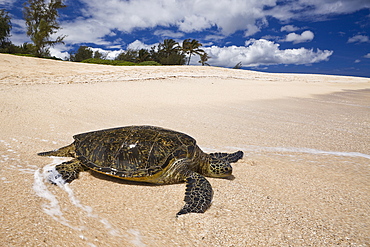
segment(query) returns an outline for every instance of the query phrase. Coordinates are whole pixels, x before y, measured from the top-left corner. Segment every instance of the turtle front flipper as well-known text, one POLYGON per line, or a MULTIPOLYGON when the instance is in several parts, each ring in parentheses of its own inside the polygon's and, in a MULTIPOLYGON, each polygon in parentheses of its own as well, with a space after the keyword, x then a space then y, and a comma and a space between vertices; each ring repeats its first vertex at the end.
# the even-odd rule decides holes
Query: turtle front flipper
POLYGON ((185 204, 183 208, 178 212, 176 216, 189 213, 203 213, 210 207, 213 195, 213 190, 210 184, 205 177, 197 173, 193 172, 186 180, 186 184, 185 199, 184 197, 185 204))
MULTIPOLYGON (((79 172, 83 171, 86 169, 84 167, 78 159, 72 159, 72 160, 65 162, 55 166, 55 168, 56 170, 65 182, 68 183, 72 182, 74 179, 78 178, 79 172)), ((50 182, 54 183, 53 181, 50 182)))
POLYGON ((239 159, 243 158, 243 154, 245 154, 241 151, 236 151, 238 152, 230 153, 219 153, 221 152, 215 153, 210 153, 209 155, 214 158, 220 159, 221 160, 226 161, 230 163, 234 163, 238 161, 239 159))

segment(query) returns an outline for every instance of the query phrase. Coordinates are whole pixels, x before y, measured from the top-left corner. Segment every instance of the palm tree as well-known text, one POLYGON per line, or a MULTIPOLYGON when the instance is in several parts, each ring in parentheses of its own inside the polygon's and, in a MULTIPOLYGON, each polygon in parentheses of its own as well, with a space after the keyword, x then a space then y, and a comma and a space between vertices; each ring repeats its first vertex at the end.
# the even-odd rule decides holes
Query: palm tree
POLYGON ((201 54, 200 57, 200 61, 197 61, 202 64, 202 66, 206 65, 209 66, 211 65, 207 63, 208 59, 210 58, 207 53, 203 53, 205 54, 201 54))
POLYGON ((176 52, 179 50, 179 45, 175 40, 171 39, 165 39, 163 42, 163 44, 159 44, 160 48, 159 49, 163 50, 167 57, 171 56, 169 55, 176 52))
POLYGON ((137 59, 136 57, 138 63, 150 60, 150 54, 148 50, 144 49, 140 49, 138 52, 138 54, 137 59))
POLYGON ((205 53, 204 50, 200 49, 199 47, 203 46, 202 45, 200 42, 194 39, 193 40, 189 39, 185 39, 183 42, 182 46, 182 50, 187 54, 189 54, 188 62, 188 66, 189 65, 191 58, 192 55, 195 54, 199 55, 200 56, 205 53))
POLYGON ((162 42, 164 43, 159 43, 158 48, 152 47, 151 53, 152 57, 153 60, 159 62, 160 64, 167 65, 181 65, 185 64, 185 56, 182 52, 179 45, 175 40, 171 39, 166 39, 162 42))

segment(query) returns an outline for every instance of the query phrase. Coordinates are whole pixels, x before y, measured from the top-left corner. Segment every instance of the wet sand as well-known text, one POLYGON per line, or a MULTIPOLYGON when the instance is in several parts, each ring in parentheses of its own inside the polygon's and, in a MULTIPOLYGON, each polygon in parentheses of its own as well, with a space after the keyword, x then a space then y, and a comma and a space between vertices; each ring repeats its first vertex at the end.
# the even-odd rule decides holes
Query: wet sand
POLYGON ((334 246, 370 246, 370 78, 364 78, 316 75, 273 74, 209 67, 178 66, 160 67, 117 67, 46 60, 0 54, 0 182, 2 194, 0 201, 1 222, 0 237, 4 246, 334 246), (194 137, 205 152, 244 150, 245 157, 234 165, 233 180, 209 178, 214 190, 213 205, 203 214, 191 214, 174 217, 183 205, 185 184, 159 186, 135 184, 89 172, 80 173, 80 178, 65 186, 54 186, 45 181, 44 176, 51 167, 61 162, 61 158, 39 157, 35 153, 57 148, 71 143, 73 134, 112 127, 147 124, 160 126, 184 132, 194 137))

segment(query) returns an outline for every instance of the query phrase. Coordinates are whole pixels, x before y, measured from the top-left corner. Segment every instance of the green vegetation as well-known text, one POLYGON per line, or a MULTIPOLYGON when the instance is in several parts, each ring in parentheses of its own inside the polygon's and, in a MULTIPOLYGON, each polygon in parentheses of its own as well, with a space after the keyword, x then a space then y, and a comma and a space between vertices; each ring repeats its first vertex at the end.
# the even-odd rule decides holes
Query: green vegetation
POLYGON ((94 58, 90 58, 82 61, 84 63, 102 64, 107 65, 124 66, 133 66, 138 65, 135 63, 127 61, 115 60, 107 60, 94 58))
POLYGON ((234 69, 241 69, 242 67, 242 63, 240 62, 236 64, 233 68, 234 69))
POLYGON ((27 34, 31 39, 34 44, 34 55, 41 57, 50 56, 49 50, 49 46, 53 46, 59 43, 63 43, 63 39, 67 36, 58 36, 55 41, 50 39, 51 35, 57 32, 60 28, 60 27, 57 21, 58 15, 58 9, 66 7, 61 0, 29 0, 24 4, 24 8, 23 12, 26 23, 27 29, 27 34))
POLYGON ((145 61, 140 63, 136 63, 127 61, 119 60, 109 60, 94 58, 90 58, 82 61, 84 63, 102 64, 106 65, 123 66, 155 66, 162 65, 154 61, 145 61))
POLYGON ((93 58, 93 52, 89 47, 85 46, 80 46, 76 53, 75 54, 71 53, 70 54, 70 61, 80 62, 88 59, 93 58))
POLYGON ((186 57, 178 43, 172 39, 166 39, 162 42, 164 43, 159 43, 158 48, 154 47, 152 47, 150 52, 151 54, 152 59, 157 62, 164 65, 181 65, 185 64, 186 57))
POLYGON ((202 64, 203 67, 205 65, 210 66, 207 62, 210 57, 209 56, 207 53, 204 53, 200 55, 200 61, 197 61, 202 64))
POLYGON ((191 58, 191 57, 193 54, 197 54, 197 55, 201 56, 205 54, 204 50, 203 50, 198 47, 200 47, 203 45, 198 41, 194 39, 193 40, 189 39, 185 39, 183 42, 182 48, 183 52, 184 52, 189 55, 188 60, 188 65, 189 65, 191 58))
POLYGON ((70 54, 70 61, 102 64, 117 65, 124 65, 128 66, 133 65, 180 65, 189 64, 192 55, 197 54, 201 56, 202 65, 210 65, 206 62, 209 57, 204 51, 199 48, 202 44, 198 41, 194 39, 193 40, 187 39, 183 41, 183 46, 181 47, 179 43, 172 39, 165 39, 163 43, 159 43, 158 46, 153 46, 150 50, 142 49, 138 50, 128 49, 122 52, 113 60, 108 60, 104 59, 104 55, 98 52, 99 51, 93 52, 88 46, 80 46, 76 52, 70 54), (189 54, 189 58, 185 57, 189 54))
POLYGON ((138 55, 138 52, 135 50, 129 49, 119 54, 115 59, 116 60, 121 61, 125 61, 135 63, 136 59, 138 55))
POLYGON ((10 37, 10 31, 12 27, 12 26, 8 12, 4 10, 0 10, 0 49, 3 49, 10 45, 10 42, 8 38, 10 37))

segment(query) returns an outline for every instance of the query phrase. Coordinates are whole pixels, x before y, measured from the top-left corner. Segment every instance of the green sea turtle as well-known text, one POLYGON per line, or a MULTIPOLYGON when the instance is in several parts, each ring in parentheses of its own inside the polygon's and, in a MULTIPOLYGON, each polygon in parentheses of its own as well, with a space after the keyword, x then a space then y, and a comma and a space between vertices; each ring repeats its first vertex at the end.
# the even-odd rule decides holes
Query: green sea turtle
POLYGON ((231 176, 232 170, 230 163, 236 162, 244 156, 242 150, 234 153, 215 153, 205 154, 196 144, 195 139, 183 133, 154 126, 128 126, 79 134, 74 136, 74 143, 53 151, 37 153, 41 156, 52 156, 73 157, 74 159, 60 164, 55 167, 62 178, 67 182, 71 182, 78 177, 79 172, 88 169, 111 176, 126 180, 160 184, 169 184, 186 182, 185 205, 176 215, 191 213, 203 213, 209 208, 213 195, 212 187, 204 176, 225 178, 231 176))

